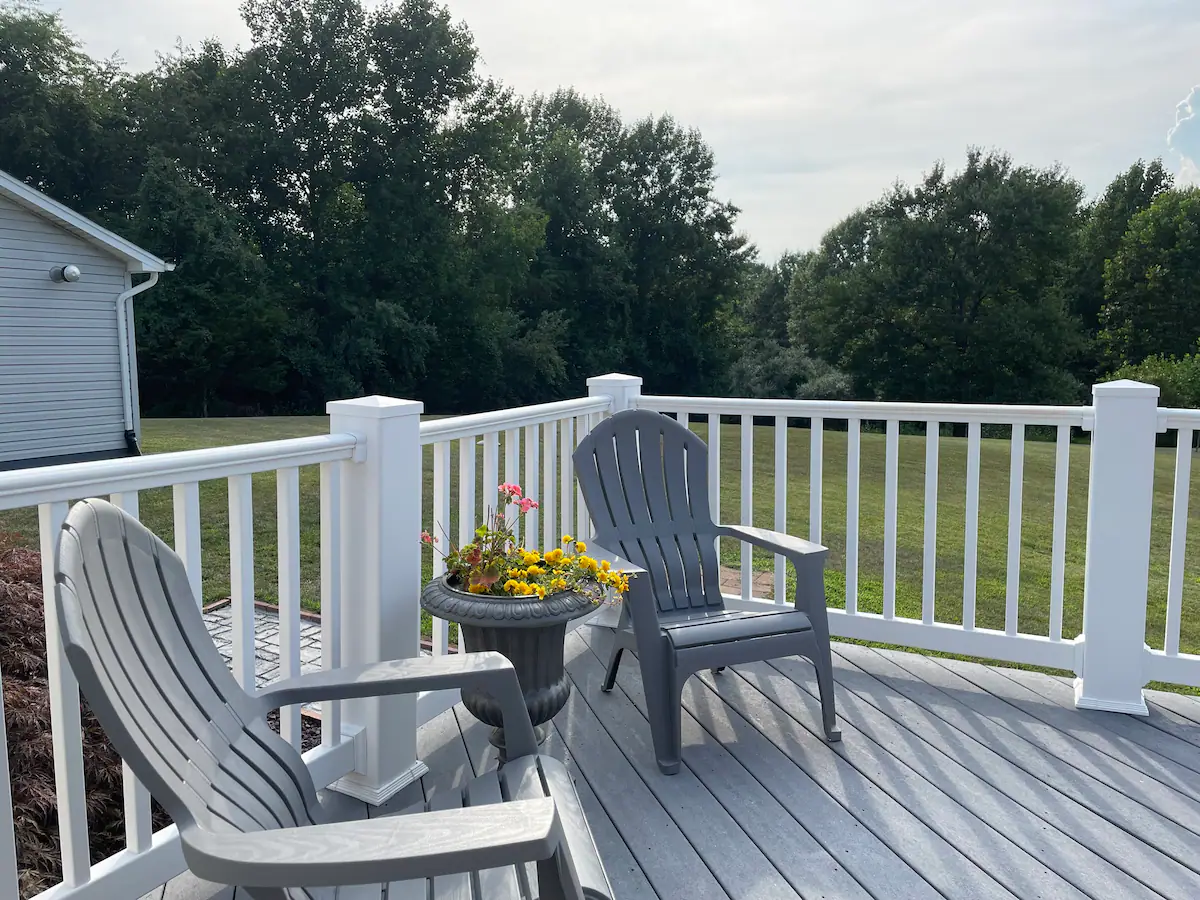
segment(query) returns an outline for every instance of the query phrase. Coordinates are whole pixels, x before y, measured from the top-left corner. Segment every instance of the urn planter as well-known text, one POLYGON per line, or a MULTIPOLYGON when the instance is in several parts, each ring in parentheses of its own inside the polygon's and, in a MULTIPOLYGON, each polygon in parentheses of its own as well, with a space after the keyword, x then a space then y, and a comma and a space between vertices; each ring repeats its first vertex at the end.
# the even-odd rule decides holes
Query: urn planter
MULTIPOLYGON (((460 644, 464 641, 470 651, 495 650, 509 659, 515 669, 539 745, 549 733, 549 722, 565 705, 571 691, 571 683, 564 669, 563 652, 567 623, 599 608, 601 600, 576 592, 564 591, 539 599, 535 596, 510 597, 468 593, 449 584, 445 575, 430 582, 422 592, 422 607, 432 615, 459 624, 460 644)), ((499 706, 490 694, 481 690, 462 690, 462 703, 472 715, 493 728, 489 741, 498 748, 501 764, 506 760, 502 719, 499 706)))

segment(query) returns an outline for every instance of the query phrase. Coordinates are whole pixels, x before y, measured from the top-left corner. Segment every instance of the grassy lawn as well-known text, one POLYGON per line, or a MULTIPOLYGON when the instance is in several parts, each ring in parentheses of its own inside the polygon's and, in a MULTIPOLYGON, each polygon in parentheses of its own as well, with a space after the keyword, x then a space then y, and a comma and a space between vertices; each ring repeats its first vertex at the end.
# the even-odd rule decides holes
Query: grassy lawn
MULTIPOLYGON (((1019 621, 1022 633, 1048 633, 1055 445, 1027 439, 1025 446, 1019 621)), ((976 624, 982 627, 1004 628, 1007 559, 1009 446, 1007 439, 983 439, 981 446, 976 624)), ((966 440, 942 436, 939 460, 936 619, 942 622, 961 622, 966 466, 966 440)), ((322 434, 328 430, 325 416, 195 420, 149 420, 144 423, 144 448, 150 453, 322 434)), ((925 438, 920 435, 900 435, 896 614, 920 618, 921 608, 925 438)), ((859 609, 877 612, 882 610, 884 435, 864 433, 861 439, 859 537, 859 609)), ((846 433, 825 430, 823 454, 823 540, 831 549, 828 586, 831 605, 843 606, 846 505, 846 433)), ((1089 448, 1084 443, 1071 447, 1063 637, 1074 637, 1081 629, 1089 448)), ((1158 453, 1147 643, 1162 647, 1167 585, 1174 450, 1165 448, 1158 453)), ((204 591, 206 603, 229 596, 229 575, 227 487, 222 480, 201 484, 204 591)), ((262 600, 275 600, 277 582, 275 492, 272 472, 254 476, 256 572, 256 594, 262 600)), ((308 466, 301 471, 302 595, 305 608, 319 606, 318 469, 308 466)), ((788 430, 788 531, 808 536, 810 431, 803 429, 788 430)), ((769 527, 774 523, 773 430, 767 426, 754 429, 754 522, 769 527)), ((1188 573, 1185 579, 1181 649, 1200 653, 1200 529, 1193 523, 1188 536, 1188 573)), ((740 433, 735 425, 722 428, 723 520, 736 521, 740 512, 740 433)), ((141 518, 168 542, 173 540, 171 489, 155 489, 141 493, 141 518)), ((35 546, 37 537, 35 510, 0 512, 0 532, 17 532, 16 541, 35 546)), ((432 456, 426 449, 424 517, 429 523, 432 491, 432 456)), ((721 548, 725 564, 737 568, 740 558, 736 546, 721 548)), ((772 558, 755 556, 755 569, 771 570, 772 558)), ((706 439, 705 425, 692 425, 706 439)))

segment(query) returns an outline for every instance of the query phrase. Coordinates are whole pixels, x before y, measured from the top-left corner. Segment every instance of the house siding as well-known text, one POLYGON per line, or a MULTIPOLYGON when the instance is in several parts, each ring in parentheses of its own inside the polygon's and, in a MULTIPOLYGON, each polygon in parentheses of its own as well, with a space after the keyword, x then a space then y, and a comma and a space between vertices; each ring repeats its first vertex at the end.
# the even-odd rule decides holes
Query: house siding
POLYGON ((0 196, 0 468, 22 461, 81 455, 121 454, 126 449, 118 322, 114 300, 126 288, 126 265, 106 252, 0 196), (77 265, 83 274, 77 283, 55 283, 47 276, 53 265, 77 265))

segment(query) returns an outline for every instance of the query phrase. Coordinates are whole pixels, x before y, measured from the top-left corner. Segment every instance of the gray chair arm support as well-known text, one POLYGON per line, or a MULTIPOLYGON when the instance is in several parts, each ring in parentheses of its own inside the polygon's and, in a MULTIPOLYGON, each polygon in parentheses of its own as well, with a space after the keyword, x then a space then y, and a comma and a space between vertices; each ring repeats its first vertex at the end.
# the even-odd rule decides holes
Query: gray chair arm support
POLYGON ((246 833, 213 833, 193 826, 180 833, 186 864, 198 877, 219 883, 253 887, 321 887, 410 880, 549 859, 564 840, 553 799, 544 798, 425 813, 246 833))
POLYGON ((279 707, 325 700, 340 700, 414 693, 449 688, 473 687, 490 693, 501 706, 509 758, 537 754, 536 738, 514 668, 507 658, 497 652, 477 652, 398 660, 320 671, 270 684, 255 696, 262 714, 279 707))
POLYGON ((801 558, 809 556, 821 555, 827 553, 826 547, 780 532, 750 526, 736 525, 718 525, 718 535, 737 539, 791 558, 801 558))

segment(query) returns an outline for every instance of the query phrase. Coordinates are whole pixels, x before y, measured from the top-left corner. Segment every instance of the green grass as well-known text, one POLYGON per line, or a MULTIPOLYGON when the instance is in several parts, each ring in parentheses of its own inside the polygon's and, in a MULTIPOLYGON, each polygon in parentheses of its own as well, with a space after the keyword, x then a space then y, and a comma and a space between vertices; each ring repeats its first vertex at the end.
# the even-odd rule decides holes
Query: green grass
MULTIPOLYGON (((1023 633, 1048 634, 1055 444, 1026 440, 1021 539, 1019 625, 1023 633)), ((1008 533, 1009 441, 1003 437, 981 441, 976 624, 994 629, 1004 627, 1008 533)), ((942 436, 939 453, 937 560, 935 585, 937 622, 961 622, 967 440, 942 436)), ((920 618, 922 591, 925 444, 923 435, 899 436, 896 614, 920 618)), ((156 453, 327 433, 325 416, 191 420, 146 420, 143 438, 145 452, 156 453)), ((859 610, 882 611, 885 441, 883 434, 864 433, 861 438, 859 536, 859 610)), ((831 549, 827 584, 831 606, 844 605, 847 434, 826 429, 823 444, 822 539, 831 549)), ((1071 446, 1062 636, 1072 638, 1081 630, 1089 448, 1085 443, 1071 446)), ((1156 468, 1147 640, 1151 647, 1163 647, 1175 450, 1161 449, 1156 468)), ((201 485, 202 548, 205 602, 222 599, 229 594, 228 506, 224 480, 201 485)), ((273 473, 254 476, 256 597, 267 602, 276 599, 276 517, 273 473)), ((301 470, 301 562, 303 606, 313 610, 319 606, 318 469, 310 466, 301 470)), ((788 532, 809 536, 810 431, 788 430, 788 532)), ((1200 653, 1200 539, 1193 504, 1188 538, 1181 650, 1200 653)), ((774 526, 774 434, 770 427, 754 429, 754 523, 774 526)), ((722 428, 722 512, 725 522, 740 519, 740 428, 728 425, 722 428)), ((173 541, 171 489, 155 489, 141 492, 141 518, 168 542, 173 541)), ((18 532, 18 542, 36 545, 37 531, 35 510, 0 512, 0 532, 18 532)), ((431 520, 432 454, 426 447, 424 481, 424 520, 431 520)), ((723 563, 736 568, 741 560, 737 547, 722 546, 723 563)), ((755 569, 770 570, 774 564, 769 555, 755 555, 755 569)), ((457 458, 451 486, 457 496, 457 458)), ((700 436, 707 438, 705 425, 694 425, 700 436)))

